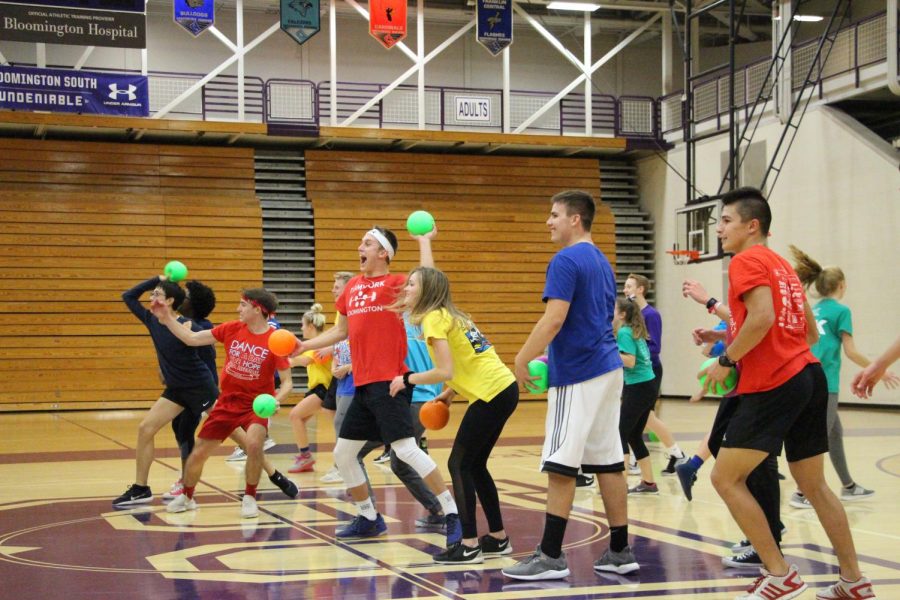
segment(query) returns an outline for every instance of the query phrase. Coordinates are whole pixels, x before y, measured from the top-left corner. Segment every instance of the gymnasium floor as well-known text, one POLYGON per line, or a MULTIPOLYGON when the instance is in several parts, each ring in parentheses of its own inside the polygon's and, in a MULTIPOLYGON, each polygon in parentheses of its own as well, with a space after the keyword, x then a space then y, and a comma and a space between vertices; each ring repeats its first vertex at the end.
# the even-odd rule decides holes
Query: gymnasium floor
MULTIPOLYGON (((65 598, 246 599, 273 598, 476 598, 481 600, 557 598, 728 599, 743 591, 755 573, 722 568, 720 559, 741 534, 708 482, 709 465, 703 469, 691 504, 683 498, 676 478, 659 478, 660 496, 629 499, 630 536, 641 567, 638 576, 595 575, 591 564, 609 544, 598 492, 579 488, 564 545, 572 574, 563 581, 530 583, 505 579, 499 571, 514 558, 488 560, 482 565, 436 566, 429 557, 443 545, 442 535, 416 532, 412 521, 425 513, 385 467, 367 462, 389 530, 385 537, 348 544, 335 542, 334 528, 355 513, 339 486, 318 483, 318 479, 331 465, 332 426, 328 417, 320 417, 314 437, 320 445, 316 472, 291 476, 302 489, 298 500, 288 500, 263 479, 259 519, 240 519, 238 493, 243 490, 243 463, 225 463, 230 446, 208 462, 198 492, 199 511, 169 516, 159 500, 136 510, 114 511, 109 503, 133 481, 135 432, 140 410, 49 414, 0 414, 0 599, 65 598)), ((842 410, 851 471, 859 482, 878 491, 872 500, 846 505, 863 569, 874 582, 879 599, 900 599, 900 520, 897 516, 900 469, 900 411, 842 410)), ((537 471, 545 404, 525 401, 513 417, 491 460, 516 558, 530 554, 541 538, 545 477, 537 471)), ((789 508, 787 501, 793 486, 789 476, 782 489, 786 556, 798 565, 811 589, 835 581, 836 561, 812 511, 789 508)), ((716 405, 668 401, 661 412, 687 452, 702 438, 716 405)), ((178 461, 170 430, 160 432, 150 482, 157 497, 177 478, 178 461)), ((279 445, 268 453, 283 472, 290 466, 294 449, 284 409, 271 429, 279 445)), ((430 451, 440 465, 445 465, 451 438, 465 405, 455 404, 450 426, 429 436, 430 451)), ((660 448, 654 448, 655 469, 664 466, 660 448)), ((827 477, 838 486, 833 470, 827 465, 827 477)), ((813 589, 801 598, 815 598, 813 589)))

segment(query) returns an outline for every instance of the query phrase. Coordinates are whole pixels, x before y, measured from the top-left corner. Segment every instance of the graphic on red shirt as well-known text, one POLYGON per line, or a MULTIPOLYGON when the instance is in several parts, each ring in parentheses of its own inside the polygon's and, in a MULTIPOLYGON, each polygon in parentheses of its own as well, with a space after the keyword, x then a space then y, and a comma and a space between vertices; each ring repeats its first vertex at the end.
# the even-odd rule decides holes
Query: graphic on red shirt
POLYGON ((733 339, 738 333, 747 318, 747 308, 743 301, 743 295, 756 287, 764 286, 770 288, 776 320, 763 339, 740 360, 740 378, 737 389, 738 394, 766 391, 776 388, 801 371, 807 364, 818 362, 812 354, 806 340, 807 324, 804 307, 805 295, 802 285, 794 270, 786 260, 765 246, 757 245, 734 256, 729 267, 729 305, 732 314, 729 337, 733 339))
POLYGON ((350 280, 336 303, 337 310, 347 318, 351 354, 353 358, 354 383, 359 386, 378 381, 389 381, 407 370, 404 365, 407 348, 406 334, 400 315, 388 308, 393 304, 406 281, 406 276, 389 274, 372 278, 357 276, 350 280))
POLYGON ((212 329, 213 336, 225 346, 226 359, 220 384, 222 395, 239 394, 246 396, 251 400, 261 393, 274 393, 274 371, 290 368, 290 362, 285 358, 279 357, 271 353, 268 348, 268 338, 274 330, 269 327, 265 333, 255 334, 250 331, 246 324, 239 321, 231 321, 220 325, 212 329))

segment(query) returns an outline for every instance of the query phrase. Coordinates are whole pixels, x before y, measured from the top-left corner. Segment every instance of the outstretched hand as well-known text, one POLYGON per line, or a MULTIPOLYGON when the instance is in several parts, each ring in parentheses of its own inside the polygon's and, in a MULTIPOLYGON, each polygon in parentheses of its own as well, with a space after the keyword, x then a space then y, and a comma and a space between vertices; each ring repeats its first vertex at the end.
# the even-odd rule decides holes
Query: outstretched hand
POLYGON ((435 224, 432 229, 432 230, 427 233, 420 235, 416 235, 410 234, 411 237, 418 240, 419 239, 432 240, 436 237, 438 232, 437 225, 435 224))
POLYGON ((683 282, 682 289, 683 297, 692 299, 701 304, 705 305, 710 298, 709 294, 701 283, 695 280, 688 279, 683 282))
POLYGON ((695 328, 692 332, 692 337, 695 345, 699 345, 711 343, 713 344, 718 341, 725 339, 725 331, 703 328, 695 328))

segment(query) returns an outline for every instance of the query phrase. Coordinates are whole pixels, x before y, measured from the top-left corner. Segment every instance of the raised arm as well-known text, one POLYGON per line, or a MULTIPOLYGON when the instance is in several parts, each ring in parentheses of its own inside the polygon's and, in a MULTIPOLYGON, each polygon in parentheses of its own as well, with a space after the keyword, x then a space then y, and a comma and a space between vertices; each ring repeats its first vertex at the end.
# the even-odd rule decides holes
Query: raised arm
POLYGON ((181 324, 177 320, 172 314, 165 310, 165 307, 155 303, 151 303, 151 310, 158 319, 161 324, 165 326, 180 340, 187 346, 203 346, 214 345, 217 341, 210 330, 192 331, 181 324))
POLYGON ((122 299, 131 312, 141 321, 146 322, 149 320, 151 313, 140 303, 140 298, 143 294, 156 288, 162 279, 158 276, 156 276, 138 284, 132 288, 122 293, 122 299))
POLYGON ((431 240, 435 238, 437 234, 437 228, 436 226, 429 232, 419 236, 412 236, 419 242, 420 260, 420 266, 435 268, 431 244, 431 240))
POLYGON ((309 340, 305 340, 299 341, 295 350, 290 356, 292 359, 309 350, 315 350, 332 346, 348 337, 347 319, 346 316, 339 313, 335 325, 321 334, 309 340))

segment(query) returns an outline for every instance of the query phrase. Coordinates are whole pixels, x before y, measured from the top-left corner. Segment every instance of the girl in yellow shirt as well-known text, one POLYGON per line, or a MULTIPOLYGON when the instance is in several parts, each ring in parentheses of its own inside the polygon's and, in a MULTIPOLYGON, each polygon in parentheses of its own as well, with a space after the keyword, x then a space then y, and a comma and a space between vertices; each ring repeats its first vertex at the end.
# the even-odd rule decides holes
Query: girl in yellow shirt
POLYGON ((435 366, 431 370, 396 377, 391 383, 390 394, 395 395, 407 385, 445 383, 449 388, 436 398, 448 405, 455 392, 468 400, 469 405, 458 430, 449 459, 449 468, 463 532, 463 540, 434 557, 436 562, 444 564, 482 563, 485 557, 497 557, 512 553, 512 548, 504 529, 497 490, 487 466, 488 458, 501 433, 506 422, 517 406, 519 392, 514 375, 499 358, 492 345, 478 329, 467 314, 456 308, 451 299, 448 279, 442 271, 428 267, 419 267, 410 273, 398 309, 408 312, 410 323, 421 326, 429 353, 435 366), (488 521, 489 533, 478 539, 475 514, 476 494, 488 521))
MULTIPOLYGON (((331 363, 332 359, 331 354, 324 358, 319 358, 317 351, 308 351, 290 360, 292 366, 306 366, 308 378, 308 391, 304 398, 291 410, 289 416, 299 452, 295 457, 294 465, 287 470, 291 473, 307 472, 313 470, 315 461, 310 452, 306 423, 321 407, 332 379, 331 363)), ((302 316, 302 334, 304 339, 310 339, 322 333, 325 325, 325 317, 322 305, 316 303, 302 316)))

